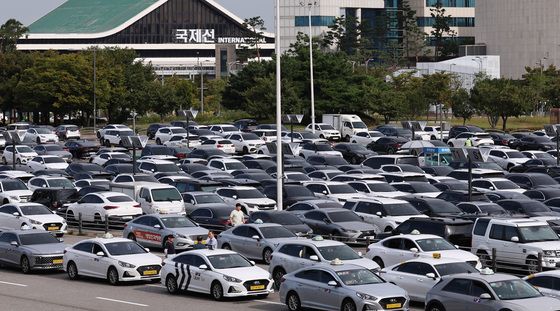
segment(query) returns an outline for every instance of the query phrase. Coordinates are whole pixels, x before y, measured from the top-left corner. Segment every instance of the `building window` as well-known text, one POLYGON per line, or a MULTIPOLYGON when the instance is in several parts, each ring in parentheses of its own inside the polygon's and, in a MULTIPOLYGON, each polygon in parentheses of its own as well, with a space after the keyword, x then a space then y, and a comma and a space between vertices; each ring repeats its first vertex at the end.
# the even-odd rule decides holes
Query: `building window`
MULTIPOLYGON (((334 24, 335 18, 334 16, 312 16, 311 19, 311 25, 314 26, 330 26, 334 24)), ((302 27, 309 26, 309 17, 307 16, 296 16, 295 19, 295 26, 298 27, 302 27)))
MULTIPOLYGON (((444 41, 448 41, 450 40, 454 42, 458 45, 471 45, 475 43, 475 38, 473 37, 445 37, 441 39, 444 41)), ((426 42, 428 46, 435 46, 436 44, 436 40, 434 37, 431 37, 427 38, 426 42)))
MULTIPOLYGON (((473 17, 451 17, 450 24, 451 27, 475 27, 475 18, 473 17)), ((435 22, 435 18, 431 17, 417 17, 417 22, 419 27, 431 27, 433 26, 435 22)))
POLYGON ((475 7, 475 0, 426 0, 426 6, 429 7, 434 7, 436 6, 438 2, 442 4, 443 7, 475 7))

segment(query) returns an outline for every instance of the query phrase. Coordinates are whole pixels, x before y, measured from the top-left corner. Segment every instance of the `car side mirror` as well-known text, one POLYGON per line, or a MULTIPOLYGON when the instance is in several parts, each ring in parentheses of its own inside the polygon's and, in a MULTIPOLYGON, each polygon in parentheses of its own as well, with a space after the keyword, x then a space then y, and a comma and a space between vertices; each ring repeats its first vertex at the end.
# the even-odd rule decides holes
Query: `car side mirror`
POLYGON ((254 235, 253 234, 252 239, 256 240, 260 240, 260 237, 258 235, 254 235))
POLYGON ((17 241, 13 241, 9 244, 16 247, 19 247, 19 243, 17 241))
MULTIPOLYGON (((324 191, 323 189, 322 194, 327 195, 328 193, 325 189, 324 191)), ((324 180, 326 177, 323 177, 324 180)))
POLYGON ((156 224, 155 226, 154 224, 154 228, 159 229, 161 229, 161 226, 158 224, 156 224))
POLYGON ((410 251, 414 253, 418 253, 419 251, 419 249, 417 248, 410 248, 410 251))
POLYGON ((492 299, 491 295, 487 293, 484 293, 480 295, 479 298, 482 299, 487 300, 492 299))
POLYGON ((376 216, 381 217, 383 217, 383 214, 380 212, 376 212, 376 216))
POLYGON ((327 285, 333 287, 337 287, 338 285, 339 284, 335 281, 332 280, 328 282, 327 285))
POLYGON ((511 238, 511 242, 518 243, 519 241, 519 237, 515 236, 511 238))
POLYGON ((105 255, 105 253, 101 251, 97 252, 96 255, 100 257, 104 257, 105 255))
POLYGON ((238 196, 237 195, 233 195, 232 198, 234 199, 238 199, 238 196))
POLYGON ((356 254, 358 254, 358 256, 362 257, 363 255, 364 254, 360 251, 356 254))
POLYGON ((150 253, 150 249, 148 248, 144 248, 145 251, 149 253, 150 253))
POLYGON ((199 269, 204 270, 209 270, 208 266, 205 264, 203 264, 199 266, 199 269))
POLYGON ((495 187, 491 186, 488 188, 491 190, 495 190, 495 187))
POLYGON ((317 255, 311 255, 309 258, 310 260, 315 261, 319 261, 319 259, 317 255))
POLYGON ((428 278, 434 279, 435 281, 436 277, 434 273, 427 273, 426 276, 428 278))
POLYGON ((255 261, 250 261, 251 265, 255 266, 256 265, 255 261))

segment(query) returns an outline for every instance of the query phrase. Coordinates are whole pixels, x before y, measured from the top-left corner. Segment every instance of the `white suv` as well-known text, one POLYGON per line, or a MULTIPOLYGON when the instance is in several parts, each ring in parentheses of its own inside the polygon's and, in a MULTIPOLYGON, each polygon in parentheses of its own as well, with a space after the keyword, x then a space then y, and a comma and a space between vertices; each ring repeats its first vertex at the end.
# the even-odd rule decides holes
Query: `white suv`
POLYGON ((542 267, 547 268, 555 268, 560 267, 560 238, 549 225, 547 222, 530 219, 502 219, 478 218, 474 226, 472 236, 472 252, 480 257, 484 260, 490 258, 493 249, 496 249, 496 261, 504 264, 525 266, 532 272, 536 272, 538 268, 538 262, 539 254, 542 255, 542 267))
POLYGON ((112 129, 110 130, 106 130, 101 138, 101 142, 107 147, 111 147, 113 145, 120 145, 121 143, 122 137, 129 136, 134 136, 134 132, 132 130, 128 129, 112 129))
POLYGON ((243 212, 248 215, 253 212, 261 210, 275 210, 277 209, 275 201, 268 198, 255 188, 247 186, 233 186, 235 187, 219 188, 215 192, 229 205, 234 205, 240 202, 243 212))
POLYGON ((162 145, 163 144, 170 140, 174 135, 183 134, 187 135, 187 130, 181 127, 161 127, 163 128, 159 128, 155 134, 155 140, 158 145, 162 145))
MULTIPOLYGON (((324 139, 340 141, 341 139, 341 135, 340 131, 336 130, 332 125, 324 123, 316 123, 315 126, 315 133, 319 135, 319 137, 324 139)), ((313 132, 312 128, 312 124, 309 124, 305 129, 305 131, 312 132, 313 132)))

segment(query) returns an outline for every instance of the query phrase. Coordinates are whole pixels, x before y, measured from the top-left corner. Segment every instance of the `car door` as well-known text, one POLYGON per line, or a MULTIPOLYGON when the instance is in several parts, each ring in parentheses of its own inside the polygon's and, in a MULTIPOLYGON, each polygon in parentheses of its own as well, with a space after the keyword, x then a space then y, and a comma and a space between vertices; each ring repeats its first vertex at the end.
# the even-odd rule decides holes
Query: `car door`
POLYGON ((391 238, 382 242, 382 248, 380 248, 378 254, 382 259, 385 266, 390 266, 401 262, 401 257, 402 249, 401 251, 402 238, 391 238))
POLYGON ((248 257, 255 259, 262 259, 262 242, 263 236, 256 229, 252 227, 247 227, 246 237, 243 242, 243 247, 245 250, 248 257), (258 239, 253 238, 257 235, 258 239))
POLYGON ((434 277, 438 275, 431 265, 420 262, 406 262, 394 268, 391 272, 390 280, 398 286, 405 288, 413 300, 424 301, 426 294, 439 280, 439 278, 434 279, 426 276, 429 273, 434 273, 434 277))
POLYGON ((497 310, 501 310, 500 303, 493 299, 480 299, 481 294, 488 294, 492 297, 494 297, 492 293, 486 284, 482 282, 474 280, 470 280, 470 289, 464 303, 463 310, 492 311, 497 310))
POLYGON ((93 242, 83 242, 73 246, 72 253, 72 257, 68 259, 73 261, 76 265, 77 270, 80 275, 85 275, 92 276, 93 256, 95 255, 92 253, 93 249, 93 242))
POLYGON ((197 254, 193 254, 189 259, 190 265, 190 283, 189 288, 196 291, 208 293, 210 292, 211 281, 211 277, 208 270, 204 270, 200 268, 201 265, 205 265, 209 267, 208 263, 206 262, 204 258, 197 254))
POLYGON ((212 227, 211 221, 212 217, 212 213, 209 209, 205 208, 199 208, 195 210, 188 216, 197 223, 204 227, 211 229, 217 229, 212 227))
POLYGON ((3 246, 2 248, 4 252, 3 258, 4 257, 6 262, 13 265, 19 265, 20 261, 21 255, 19 251, 18 246, 11 245, 12 242, 16 242, 18 243, 20 242, 16 234, 12 233, 5 233, 1 236, 3 236, 3 240, 7 242, 2 242, 3 246))
MULTIPOLYGON (((18 208, 12 205, 4 205, 0 211, 1 215, 0 222, 0 227, 10 229, 21 229, 23 221, 21 213, 18 208), (14 213, 18 213, 20 215, 15 217, 14 213)), ((27 224, 28 226, 31 224, 27 224)))
POLYGON ((295 276, 296 280, 295 285, 296 291, 302 303, 302 307, 309 308, 324 310, 323 305, 320 301, 325 295, 318 296, 318 292, 317 289, 320 285, 320 279, 321 277, 320 270, 314 269, 309 269, 296 273, 295 276), (321 299, 317 299, 317 297, 321 297, 321 299))
POLYGON ((109 255, 105 248, 99 243, 93 242, 93 249, 92 253, 90 257, 91 270, 92 276, 102 278, 106 278, 109 267, 113 264, 113 260, 108 257, 109 255), (100 252, 104 252, 104 256, 96 255, 100 252))
POLYGON ((161 225, 159 221, 156 217, 150 216, 145 216, 140 221, 135 223, 135 228, 134 233, 137 239, 137 241, 144 245, 155 247, 162 247, 161 225), (160 228, 155 228, 156 224, 160 226, 160 228))
MULTIPOLYGON (((514 249, 513 247, 515 243, 511 242, 510 240, 506 241, 506 230, 508 226, 495 224, 491 225, 488 241, 488 249, 496 249, 496 256, 498 261, 511 263, 515 263, 518 259, 512 257, 514 249)), ((507 231, 511 234, 512 231, 509 228, 507 231)))
POLYGON ((4 264, 10 263, 8 257, 8 252, 7 254, 12 239, 11 234, 12 233, 2 233, 4 234, 0 234, 0 262, 6 263, 4 264))
POLYGON ((316 297, 321 297, 320 299, 316 299, 318 304, 318 308, 322 310, 340 310, 340 306, 342 305, 342 300, 347 297, 347 291, 341 287, 327 285, 330 281, 334 281, 340 283, 331 273, 323 270, 319 270, 319 279, 315 287, 312 288, 315 292, 316 297))

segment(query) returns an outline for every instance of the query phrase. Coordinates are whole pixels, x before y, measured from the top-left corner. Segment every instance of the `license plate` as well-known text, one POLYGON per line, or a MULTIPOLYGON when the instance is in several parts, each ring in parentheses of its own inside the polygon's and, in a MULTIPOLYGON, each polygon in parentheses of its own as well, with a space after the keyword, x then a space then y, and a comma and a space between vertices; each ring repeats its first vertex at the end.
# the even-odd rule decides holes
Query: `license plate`
POLYGON ((143 275, 157 275, 157 270, 147 270, 143 272, 143 275))
POLYGON ((50 231, 54 231, 59 230, 59 227, 55 226, 50 226, 52 227, 47 227, 47 230, 50 231))
POLYGON ((400 303, 394 303, 390 304, 387 304, 386 307, 388 309, 392 309, 401 308, 402 304, 400 303))
POLYGON ((250 286, 250 290, 261 290, 265 289, 265 285, 252 285, 254 286, 250 286))
POLYGON ((52 263, 55 264, 63 264, 63 259, 54 259, 52 263))

